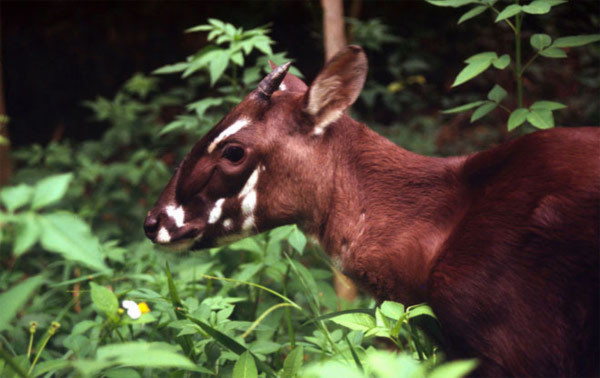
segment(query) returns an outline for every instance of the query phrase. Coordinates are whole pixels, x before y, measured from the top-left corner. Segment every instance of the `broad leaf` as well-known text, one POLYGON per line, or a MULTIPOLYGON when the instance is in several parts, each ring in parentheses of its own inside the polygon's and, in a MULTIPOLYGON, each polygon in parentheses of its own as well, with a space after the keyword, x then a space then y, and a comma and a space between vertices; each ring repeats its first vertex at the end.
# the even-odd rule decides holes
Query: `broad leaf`
POLYGON ((452 361, 441 365, 435 368, 428 376, 430 378, 461 378, 466 376, 474 370, 478 365, 477 360, 460 360, 458 361, 452 361))
POLYGON ((474 111, 471 117, 470 122, 474 122, 485 116, 496 108, 498 104, 494 102, 487 102, 474 111))
POLYGON ((305 235, 294 225, 294 227, 288 238, 288 243, 300 254, 302 254, 307 243, 307 240, 305 235))
POLYGON ((30 202, 33 194, 33 188, 30 186, 25 184, 21 184, 17 186, 7 187, 3 188, 0 192, 0 199, 8 211, 13 212, 23 206, 30 202))
POLYGON ((483 61, 492 61, 498 58, 497 53, 495 52, 483 52, 474 55, 466 59, 464 62, 468 64, 473 63, 477 63, 483 61))
POLYGON ((518 14, 522 11, 522 7, 520 5, 514 4, 510 4, 512 5, 509 5, 496 16, 495 22, 503 21, 504 20, 514 16, 518 14))
POLYGON ((20 218, 16 231, 13 253, 17 256, 22 254, 33 246, 38 241, 40 234, 40 228, 38 223, 37 216, 35 213, 30 212, 25 214, 20 218))
POLYGON ((73 173, 66 173, 47 177, 37 182, 35 186, 34 191, 31 208, 36 210, 54 203, 60 200, 64 196, 73 177, 73 173))
POLYGON ((507 96, 507 92, 500 85, 496 84, 488 94, 488 99, 497 103, 499 103, 507 96))
POLYGON ((512 112, 508 120, 508 130, 511 131, 519 126, 524 123, 527 118, 528 112, 529 114, 529 110, 525 108, 518 108, 512 112))
POLYGON ((359 331, 366 332, 377 326, 374 318, 370 315, 358 313, 352 313, 350 314, 346 314, 340 315, 330 319, 334 322, 350 329, 359 331))
POLYGON ((445 7, 455 7, 453 8, 459 7, 470 4, 477 3, 478 3, 478 0, 424 0, 431 4, 436 6, 445 7))
POLYGON ((384 301, 381 306, 381 312, 386 316, 392 319, 397 320, 404 315, 405 309, 403 304, 391 301, 384 301))
POLYGON ((487 10, 489 8, 486 6, 481 5, 473 8, 461 16, 457 24, 460 24, 479 15, 487 10))
POLYGON ((232 378, 258 378, 258 373, 257 368, 253 357, 250 355, 249 351, 245 351, 247 352, 242 353, 237 361, 234 366, 232 378))
POLYGON ((600 34, 592 34, 590 35, 586 35, 572 36, 564 37, 556 39, 552 45, 552 47, 564 48, 569 47, 577 47, 585 45, 591 43, 595 42, 600 41, 600 34))
POLYGON ((17 313, 20 308, 27 302, 34 291, 44 282, 44 275, 39 275, 28 279, 0 294, 0 331, 7 329, 10 323, 17 313))
POLYGON ((98 348, 97 353, 97 360, 109 363, 112 365, 145 367, 152 368, 179 368, 189 370, 196 370, 196 365, 187 358, 179 353, 177 346, 159 342, 140 342, 128 342, 103 346, 98 348))
POLYGON ((530 42, 531 46, 538 50, 544 49, 544 48, 549 46, 552 42, 552 40, 550 36, 546 34, 533 34, 530 39, 530 42))
POLYGON ((562 49, 558 48, 551 47, 540 51, 540 55, 550 58, 565 58, 568 56, 567 55, 562 49))
POLYGON ((91 232, 90 227, 74 214, 66 212, 58 212, 50 214, 44 215, 38 218, 42 230, 41 237, 41 243, 43 247, 49 251, 60 253, 65 259, 80 262, 95 270, 100 271, 108 269, 103 260, 98 240, 91 232))
POLYGON ((296 377, 301 367, 303 362, 304 352, 302 346, 298 346, 294 348, 286 358, 284 362, 282 375, 280 376, 283 378, 292 378, 296 377))
POLYGON ((566 105, 565 105, 561 103, 550 101, 537 101, 530 106, 530 109, 538 110, 539 109, 554 110, 558 110, 566 108, 566 105))
POLYGON ((90 283, 91 291, 91 297, 92 301, 96 307, 110 318, 116 318, 118 311, 119 305, 118 300, 115 294, 107 288, 103 286, 98 285, 93 282, 90 283))
POLYGON ((523 13, 524 12, 530 14, 545 14, 549 12, 550 12, 552 5, 545 0, 536 0, 531 3, 527 5, 522 6, 523 13))
POLYGON ((460 72, 452 85, 454 87, 464 83, 479 75, 490 67, 492 60, 482 60, 484 59, 469 64, 460 72))
POLYGON ((221 53, 216 55, 216 56, 210 63, 209 68, 209 72, 210 76, 211 86, 215 84, 222 75, 227 67, 229 60, 229 54, 223 50, 221 53))
POLYGON ((502 70, 506 68, 510 63, 511 59, 509 54, 504 54, 503 55, 496 59, 492 61, 492 65, 493 64, 495 68, 502 70))
POLYGON ((554 119, 551 111, 546 109, 531 109, 527 116, 527 120, 535 127, 541 129, 548 129, 554 127, 554 119))

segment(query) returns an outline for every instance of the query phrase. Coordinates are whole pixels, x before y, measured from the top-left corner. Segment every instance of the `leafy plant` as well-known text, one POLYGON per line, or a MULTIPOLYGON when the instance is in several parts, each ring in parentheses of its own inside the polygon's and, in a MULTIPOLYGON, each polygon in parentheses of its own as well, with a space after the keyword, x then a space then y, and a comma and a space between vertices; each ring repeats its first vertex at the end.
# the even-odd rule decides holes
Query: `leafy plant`
POLYGON ((540 33, 531 35, 530 42, 533 51, 529 59, 523 64, 522 31, 523 23, 526 15, 535 16, 550 13, 553 7, 566 3, 568 0, 534 0, 522 5, 520 0, 499 9, 500 2, 496 0, 424 0, 435 6, 456 8, 466 6, 473 7, 459 18, 458 24, 468 21, 488 11, 496 13, 494 23, 505 22, 514 33, 515 49, 514 55, 504 54, 500 56, 495 52, 491 51, 476 54, 465 60, 466 65, 457 76, 452 86, 458 86, 476 77, 492 67, 502 71, 508 67, 513 70, 516 90, 516 108, 512 109, 502 104, 509 94, 498 83, 490 90, 486 100, 480 100, 449 109, 443 113, 456 113, 475 109, 471 117, 472 123, 499 107, 509 114, 507 125, 509 131, 513 130, 527 122, 538 129, 545 129, 554 127, 554 120, 553 111, 567 108, 563 104, 552 101, 536 101, 526 108, 524 99, 523 86, 523 78, 527 70, 540 56, 545 58, 556 59, 567 58, 566 48, 577 47, 600 41, 600 34, 571 36, 553 39, 550 35, 540 33))

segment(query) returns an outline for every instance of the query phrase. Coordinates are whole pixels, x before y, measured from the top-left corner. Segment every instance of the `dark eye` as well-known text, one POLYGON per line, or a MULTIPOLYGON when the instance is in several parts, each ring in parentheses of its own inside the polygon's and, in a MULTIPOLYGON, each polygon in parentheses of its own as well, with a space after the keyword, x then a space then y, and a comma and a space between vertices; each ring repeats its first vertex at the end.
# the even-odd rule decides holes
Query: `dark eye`
POLYGON ((224 149, 222 157, 234 163, 241 161, 244 156, 244 149, 238 146, 228 146, 224 149))

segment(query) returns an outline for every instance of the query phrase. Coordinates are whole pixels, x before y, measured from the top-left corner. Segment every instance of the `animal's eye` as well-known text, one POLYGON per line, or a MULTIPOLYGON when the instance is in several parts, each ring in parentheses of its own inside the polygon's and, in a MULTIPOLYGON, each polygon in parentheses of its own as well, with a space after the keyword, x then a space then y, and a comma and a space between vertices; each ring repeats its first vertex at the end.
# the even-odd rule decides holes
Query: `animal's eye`
POLYGON ((234 163, 236 163, 240 161, 244 156, 244 149, 238 146, 228 146, 224 149, 222 157, 234 163))

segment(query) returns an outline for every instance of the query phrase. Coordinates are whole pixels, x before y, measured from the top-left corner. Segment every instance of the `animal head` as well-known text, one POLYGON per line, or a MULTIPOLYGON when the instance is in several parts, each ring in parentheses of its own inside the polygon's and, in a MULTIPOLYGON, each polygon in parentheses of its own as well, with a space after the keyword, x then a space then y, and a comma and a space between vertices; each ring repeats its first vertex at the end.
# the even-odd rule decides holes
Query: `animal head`
POLYGON ((276 68, 260 82, 257 88, 249 94, 197 143, 182 161, 153 208, 149 211, 144 226, 146 234, 153 242, 176 249, 212 246, 220 237, 258 232, 288 223, 301 223, 306 220, 318 221, 319 214, 316 210, 326 202, 335 151, 327 134, 328 128, 340 120, 345 110, 356 100, 363 86, 367 70, 366 56, 360 47, 350 46, 340 52, 328 62, 310 86, 288 72, 289 63, 276 68))

